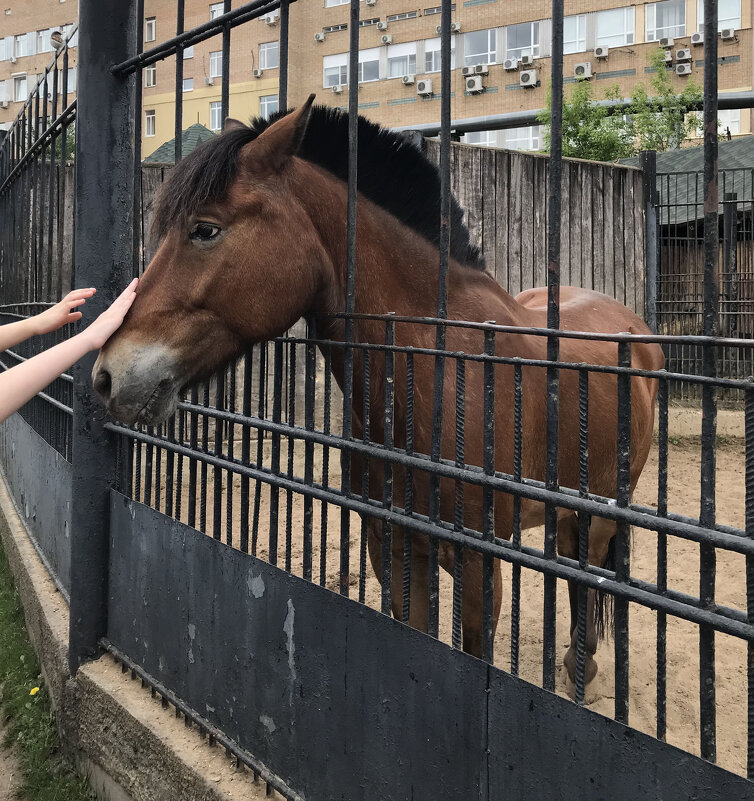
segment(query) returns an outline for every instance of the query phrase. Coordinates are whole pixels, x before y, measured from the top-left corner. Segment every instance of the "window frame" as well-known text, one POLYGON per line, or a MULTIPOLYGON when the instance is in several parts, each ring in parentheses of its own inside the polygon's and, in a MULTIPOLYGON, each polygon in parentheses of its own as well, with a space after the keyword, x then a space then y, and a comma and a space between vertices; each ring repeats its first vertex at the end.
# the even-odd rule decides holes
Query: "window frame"
POLYGON ((497 63, 497 28, 489 28, 472 31, 463 34, 464 38, 463 42, 464 46, 464 66, 471 66, 497 63), (479 50, 470 55, 468 44, 471 37, 480 34, 486 34, 487 38, 487 46, 486 50, 479 50), (486 60, 477 60, 479 57, 486 58, 486 60))
POLYGON ((183 78, 182 85, 182 93, 194 91, 194 77, 188 78, 183 78), (188 89, 186 85, 190 81, 190 86, 188 89))
MULTIPOLYGON (((440 37, 435 37, 430 39, 424 40, 424 69, 423 74, 427 74, 436 73, 441 71, 441 42, 440 37), (430 58, 433 65, 436 63, 436 68, 430 69, 429 64, 430 58), (437 46, 433 46, 435 42, 437 46)), ((451 71, 456 68, 456 60, 455 35, 451 35, 451 71)))
POLYGON ((151 64, 144 67, 144 88, 154 88, 156 85, 156 64, 151 64))
POLYGON ((359 51, 358 76, 358 84, 369 83, 379 81, 381 77, 380 62, 380 55, 379 48, 370 48, 359 51), (365 63, 371 65, 376 64, 377 69, 377 73, 376 77, 367 79, 363 78, 365 70, 364 67, 365 63))
POLYGON ((635 6, 628 6, 618 8, 608 9, 596 12, 595 33, 596 45, 612 48, 625 46, 635 44, 636 34, 635 6), (613 14, 620 11, 623 11, 623 19, 624 27, 622 33, 600 34, 600 20, 606 19, 606 15, 613 14), (617 36, 622 36, 623 40, 620 44, 613 41, 617 36), (630 23, 630 32, 628 27, 627 27, 630 23))
POLYGON ((646 4, 645 11, 645 42, 656 42, 663 38, 681 38, 686 36, 687 26, 686 0, 660 0, 657 2, 646 4), (658 27, 657 22, 657 14, 658 6, 666 6, 666 4, 676 4, 681 9, 683 17, 683 22, 676 25, 667 25, 662 27, 658 27))
POLYGON ((224 12, 224 3, 222 2, 209 4, 209 20, 211 21, 222 15, 224 12))
POLYGON ((541 49, 540 33, 541 35, 540 21, 532 21, 514 25, 506 26, 506 35, 505 60, 512 59, 520 60, 522 56, 529 55, 535 58, 540 57, 541 49), (513 48, 509 46, 511 29, 523 29, 528 26, 530 30, 529 45, 513 48))
POLYGON ((334 86, 343 86, 348 84, 348 53, 340 53, 323 57, 323 88, 331 88, 334 86), (329 82, 333 75, 328 75, 328 71, 332 73, 338 69, 338 77, 343 79, 329 82))
POLYGON ((13 83, 13 102, 24 102, 29 98, 28 75, 25 71, 24 73, 17 73, 12 75, 13 83), (18 89, 21 84, 23 81, 23 97, 20 97, 18 89))
POLYGON ((564 18, 564 54, 570 54, 586 52, 586 14, 580 14, 578 15, 570 15, 564 18), (576 27, 575 35, 572 39, 567 38, 566 28, 567 24, 572 21, 576 21, 576 27), (574 47, 569 47, 570 43, 574 43, 574 47))
POLYGON ((264 119, 269 119, 270 116, 279 110, 279 97, 278 93, 273 95, 260 95, 259 101, 260 103, 260 116, 264 119), (272 103, 264 103, 274 97, 274 102, 275 108, 268 111, 265 110, 265 105, 272 105, 272 103))
MULTIPOLYGON (((737 3, 738 8, 738 12, 737 16, 722 17, 721 12, 720 5, 726 2, 726 0, 718 0, 718 33, 725 28, 733 28, 740 31, 742 23, 742 5, 741 0, 727 0, 730 3, 737 3)), ((704 0, 698 0, 697 7, 698 30, 702 32, 704 23, 704 0)))
POLYGON ((271 69, 279 69, 279 40, 273 40, 275 41, 260 43, 259 47, 258 55, 259 59, 259 68, 264 70, 271 69), (269 59, 269 53, 274 50, 274 63, 268 63, 269 59))
POLYGON ((209 79, 222 78, 223 67, 222 50, 220 51, 212 51, 209 55, 209 79), (213 69, 219 69, 219 72, 213 72, 213 69))
POLYGON ((385 77, 388 79, 400 78, 406 75, 416 75, 417 42, 407 42, 406 43, 392 44, 387 46, 387 73, 385 77), (393 72, 393 63, 399 61, 405 60, 406 70, 393 72))
POLYGON ((210 104, 210 123, 209 128, 213 131, 218 131, 222 130, 222 101, 212 101, 210 104), (217 117, 217 127, 213 127, 213 115, 217 117))
POLYGON ((144 27, 144 43, 152 42, 156 41, 156 17, 149 17, 145 18, 144 27))
POLYGON ((156 136, 156 113, 154 109, 145 110, 144 127, 144 134, 145 138, 151 138, 156 136), (150 131, 150 121, 151 123, 151 134, 150 131))

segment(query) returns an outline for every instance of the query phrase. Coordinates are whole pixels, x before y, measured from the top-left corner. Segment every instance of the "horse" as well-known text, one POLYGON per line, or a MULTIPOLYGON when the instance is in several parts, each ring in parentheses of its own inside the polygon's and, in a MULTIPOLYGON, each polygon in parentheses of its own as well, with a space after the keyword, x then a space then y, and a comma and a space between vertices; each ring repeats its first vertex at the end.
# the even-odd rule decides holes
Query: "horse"
MULTIPOLYGON (((93 385, 111 415, 127 423, 158 425, 173 413, 182 391, 211 375, 253 345, 281 335, 303 316, 310 315, 324 340, 344 342, 347 281, 347 114, 313 104, 314 94, 296 110, 247 125, 228 119, 222 134, 198 147, 171 171, 156 200, 153 231, 160 243, 140 282, 135 301, 121 328, 102 348, 92 372, 93 385)), ((354 337, 360 343, 385 343, 385 321, 357 315, 396 313, 395 345, 434 349, 434 327, 403 322, 401 317, 434 317, 438 292, 440 196, 438 169, 407 139, 360 118, 354 337)), ((503 326, 529 329, 546 326, 547 289, 531 289, 514 298, 496 282, 471 242, 456 200, 451 201, 447 315, 452 321, 493 321, 503 326)), ((589 377, 589 491, 614 498, 617 470, 617 379, 614 373, 592 372, 589 377)), ((600 333, 651 333, 642 319, 617 301, 592 290, 564 286, 560 292, 561 328, 600 333)), ((404 537, 411 537, 409 625, 427 632, 429 612, 429 539, 395 524, 392 536, 391 613, 401 619, 404 537)), ((522 367, 521 467, 523 477, 545 480, 546 370, 538 366, 522 367)), ((562 486, 579 487, 579 392, 577 371, 561 369, 559 403, 559 481, 562 486)), ((358 346, 353 359, 353 436, 360 438, 368 421, 372 442, 383 442, 385 413, 385 352, 373 351, 370 361, 369 421, 362 420, 364 363, 358 346)), ((630 489, 635 487, 650 451, 657 380, 631 376, 630 489)), ((465 547, 462 566, 462 647, 475 656, 483 655, 483 556, 465 547)), ((494 370, 494 469, 513 473, 514 366, 500 361, 494 370)), ((413 452, 429 455, 432 443, 434 355, 414 357, 413 452)), ((469 360, 466 375, 465 452, 465 464, 483 465, 483 364, 469 360)), ((559 356, 566 362, 617 365, 617 344, 596 339, 562 339, 559 356)), ((495 354, 502 357, 546 359, 546 337, 506 330, 495 335, 495 354)), ((406 447, 407 397, 406 354, 398 350, 394 365, 394 446, 406 447)), ((589 563, 604 564, 616 527, 613 521, 593 516, 588 539, 589 563)), ((557 547, 560 555, 578 559, 578 522, 573 510, 557 509, 557 547)), ((483 353, 483 330, 461 326, 446 328, 448 352, 483 353)), ((598 623, 595 592, 589 589, 585 674, 587 683, 595 676, 598 623)), ((509 540, 513 530, 514 496, 495 492, 494 535, 509 540)), ((464 525, 482 531, 483 488, 467 485, 463 499, 464 525)), ((665 357, 657 344, 633 343, 631 366, 645 370, 662 369, 665 357)), ((432 483, 428 471, 412 470, 414 512, 428 515, 432 483)), ((578 587, 571 581, 571 642, 564 660, 570 678, 576 680, 578 587)), ((368 549, 375 574, 381 578, 382 526, 373 518, 367 518, 368 549)), ((522 498, 519 517, 522 530, 543 524, 544 504, 522 498)), ((442 399, 444 409, 456 409, 456 360, 446 359, 442 399)), ((455 483, 440 478, 439 518, 453 522, 455 483)), ((454 459, 455 419, 445 413, 440 432, 440 457, 454 459)), ((370 456, 368 467, 369 498, 382 502, 382 464, 370 456)), ((501 567, 494 560, 493 625, 496 629, 502 601, 501 567)), ((452 575, 456 548, 443 541, 438 552, 439 564, 452 575)), ((394 497, 404 498, 408 474, 396 463, 393 476, 394 497)), ((351 490, 360 497, 363 462, 353 454, 351 490)), ((334 378, 343 387, 344 361, 340 349, 331 359, 334 378)))

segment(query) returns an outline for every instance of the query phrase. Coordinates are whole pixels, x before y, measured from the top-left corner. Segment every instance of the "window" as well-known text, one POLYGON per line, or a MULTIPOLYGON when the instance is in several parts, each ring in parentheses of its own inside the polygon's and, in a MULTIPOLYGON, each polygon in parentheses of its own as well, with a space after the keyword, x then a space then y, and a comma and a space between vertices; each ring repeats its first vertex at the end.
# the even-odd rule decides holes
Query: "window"
POLYGON ((29 46, 29 39, 27 34, 22 34, 14 37, 14 50, 16 58, 24 57, 32 54, 32 50, 29 46))
POLYGON ((505 130, 504 135, 505 148, 516 150, 525 150, 536 151, 540 150, 541 144, 541 131, 540 126, 533 126, 510 129, 505 130))
POLYGON ((222 51, 210 52, 210 71, 209 78, 222 77, 222 51))
POLYGON ((740 110, 721 110, 718 112, 719 124, 719 133, 724 136, 727 136, 728 132, 732 135, 741 134, 740 123, 741 114, 740 110))
POLYGON ((658 41, 662 38, 671 38, 682 37, 686 35, 686 0, 664 0, 664 2, 652 3, 646 6, 646 42, 658 41))
POLYGON ((269 95, 265 96, 260 96, 260 116, 265 119, 269 119, 270 116, 279 110, 278 95, 269 95))
POLYGON ((363 19, 359 21, 359 27, 366 27, 374 25, 381 20, 378 18, 373 18, 369 19, 363 19))
POLYGON ((10 99, 6 96, 6 81, 0 79, 0 103, 10 99))
POLYGON ((583 52, 586 50, 586 15, 564 17, 564 54, 583 52))
POLYGON ((481 64, 491 64, 496 62, 496 29, 483 30, 475 31, 465 34, 464 42, 465 56, 465 66, 471 66, 481 64))
POLYGON ((349 0, 326 0, 325 5, 327 7, 342 5, 347 4, 351 1, 349 0))
POLYGON ((145 114, 144 137, 155 137, 155 110, 145 110, 145 114))
POLYGON ((484 147, 493 147, 497 145, 497 131, 480 131, 478 132, 471 132, 464 135, 464 143, 484 147))
POLYGON ((218 17, 224 13, 224 3, 222 2, 210 4, 209 10, 210 12, 209 19, 212 20, 218 17))
MULTIPOLYGON (((719 0, 718 5, 718 31, 728 28, 741 29, 741 0, 719 0)), ((704 4, 703 0, 698 0, 698 29, 702 30, 704 19, 704 4)))
POLYGON ((27 78, 26 74, 21 74, 13 76, 14 86, 14 100, 17 102, 25 102, 28 96, 27 83, 27 78))
POLYGON ((50 34, 52 33, 52 29, 47 29, 45 30, 41 30, 37 32, 37 53, 43 53, 52 52, 53 48, 50 39, 50 34))
POLYGON ((75 92, 77 89, 77 68, 73 67, 68 69, 67 84, 67 88, 68 92, 75 92))
POLYGON ((279 67, 278 46, 278 41, 259 44, 259 65, 260 69, 274 69, 279 67))
MULTIPOLYGON (((540 52, 539 39, 539 22, 532 22, 509 26, 506 29, 507 42, 506 49, 506 59, 519 59, 524 55, 539 56, 540 52)), ((489 62, 478 61, 472 62, 467 61, 467 65, 482 63, 491 63, 495 60, 494 58, 489 62)))
MULTIPOLYGON (((440 6, 432 7, 424 9, 424 15, 427 16, 427 15, 440 14, 442 9, 441 5, 440 6)), ((451 11, 455 11, 456 7, 455 2, 451 6, 451 11)))
POLYGON ((322 30, 325 33, 332 33, 347 30, 347 26, 346 22, 341 24, 337 24, 323 27, 322 30))
POLYGON ((635 15, 633 6, 628 8, 620 8, 597 12, 597 46, 617 47, 634 43, 635 21, 635 15))
POLYGON ((0 37, 0 61, 5 61, 8 57, 6 50, 5 39, 6 38, 0 37))
POLYGON ((212 102, 210 105, 210 129, 214 131, 219 131, 222 127, 222 102, 212 102))
POLYGON ((388 45, 387 52, 388 78, 394 78, 416 73, 416 42, 388 45))
POLYGON ((156 17, 152 17, 145 20, 144 33, 144 42, 152 42, 156 40, 156 17))
POLYGON ((152 64, 144 68, 145 87, 148 88, 154 87, 156 84, 156 65, 152 64))
POLYGON ((323 86, 326 88, 338 85, 345 85, 348 81, 348 68, 347 70, 348 57, 348 53, 343 53, 324 57, 323 60, 323 86))
POLYGON ((358 82, 361 83, 376 81, 380 79, 379 68, 379 48, 372 48, 359 52, 358 77, 358 82))
POLYGON ((194 57, 194 45, 184 48, 183 53, 183 58, 186 59, 190 59, 194 57))
MULTIPOLYGON (((439 37, 431 39, 425 40, 425 72, 439 72, 441 68, 441 39, 439 37)), ((451 70, 455 69, 455 36, 451 36, 451 70)))
POLYGON ((418 13, 416 10, 407 12, 390 15, 386 17, 387 22, 395 22, 403 20, 417 17, 418 13))
POLYGON ((183 79, 183 83, 182 90, 184 93, 189 92, 194 90, 194 78, 186 78, 188 79, 183 79))

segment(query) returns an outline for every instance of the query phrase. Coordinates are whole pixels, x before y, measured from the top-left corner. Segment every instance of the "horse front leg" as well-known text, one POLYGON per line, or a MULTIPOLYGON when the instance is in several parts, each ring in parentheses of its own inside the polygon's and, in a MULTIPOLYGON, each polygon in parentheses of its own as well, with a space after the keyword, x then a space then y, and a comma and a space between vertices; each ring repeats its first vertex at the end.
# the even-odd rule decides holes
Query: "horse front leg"
MULTIPOLYGON (((483 645, 484 641, 483 620, 483 557, 479 552, 464 548, 463 555, 462 628, 463 638, 463 650, 479 658, 483 658, 483 645)), ((502 602, 502 574, 499 560, 493 560, 493 604, 492 617, 493 639, 496 631, 502 602)))

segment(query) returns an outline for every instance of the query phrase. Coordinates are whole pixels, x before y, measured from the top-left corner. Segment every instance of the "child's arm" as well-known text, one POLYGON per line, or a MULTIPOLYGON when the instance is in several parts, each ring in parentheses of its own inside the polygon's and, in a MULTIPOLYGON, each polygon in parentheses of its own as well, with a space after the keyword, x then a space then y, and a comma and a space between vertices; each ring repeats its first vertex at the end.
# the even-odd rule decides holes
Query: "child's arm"
POLYGON ((0 423, 4 420, 88 352, 101 348, 109 337, 121 324, 135 297, 135 290, 139 279, 134 279, 124 292, 114 301, 115 302, 82 332, 36 356, 0 374, 0 423))
POLYGON ((0 326, 0 351, 8 349, 33 336, 54 331, 66 324, 81 319, 82 313, 73 309, 85 303, 87 299, 95 295, 96 289, 92 288, 73 290, 56 304, 38 315, 12 323, 0 326))

